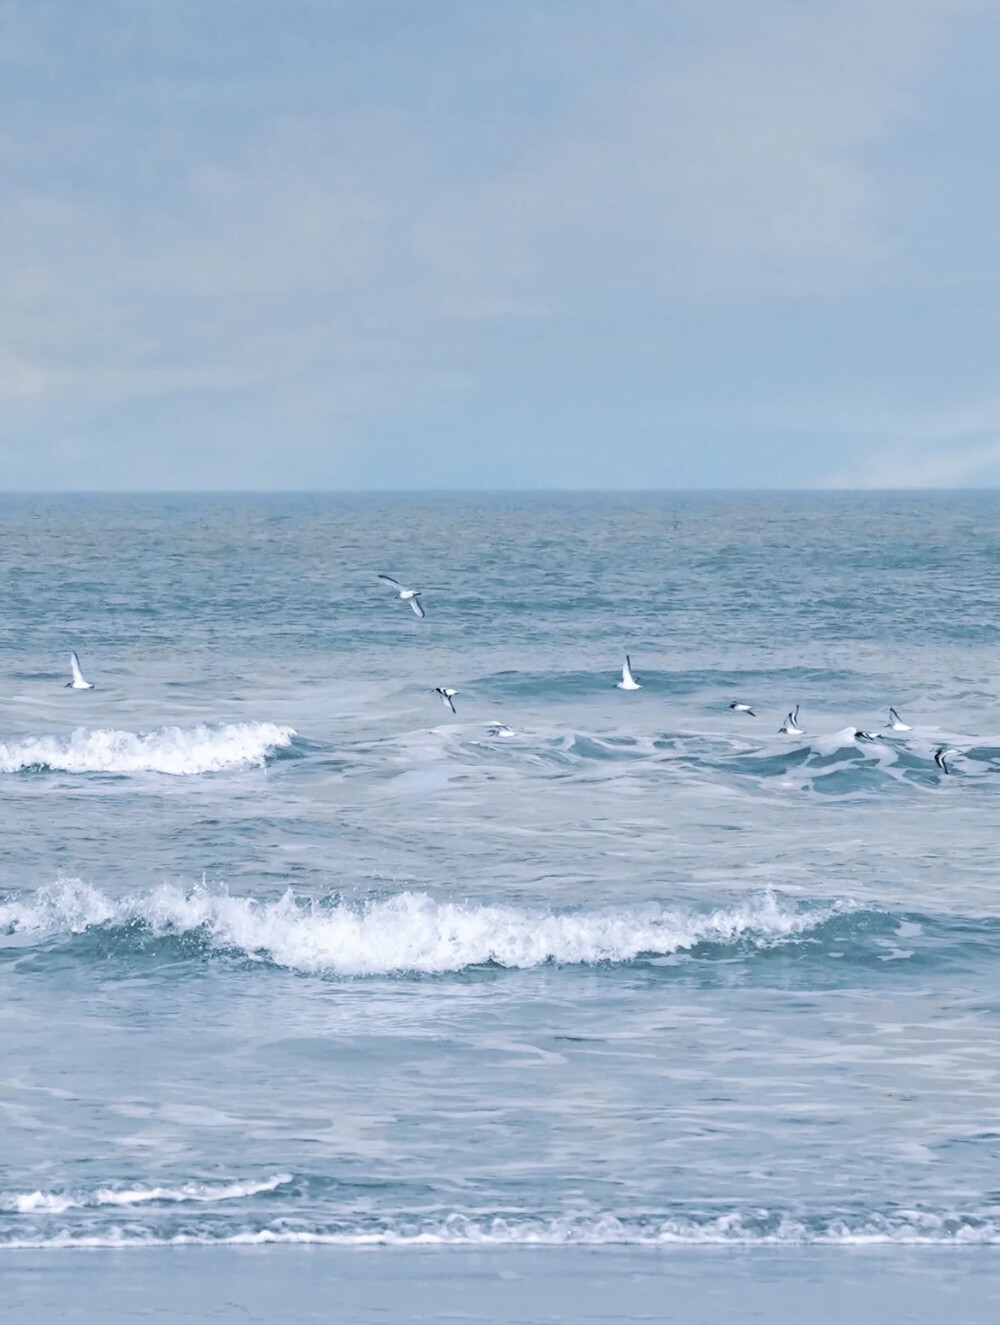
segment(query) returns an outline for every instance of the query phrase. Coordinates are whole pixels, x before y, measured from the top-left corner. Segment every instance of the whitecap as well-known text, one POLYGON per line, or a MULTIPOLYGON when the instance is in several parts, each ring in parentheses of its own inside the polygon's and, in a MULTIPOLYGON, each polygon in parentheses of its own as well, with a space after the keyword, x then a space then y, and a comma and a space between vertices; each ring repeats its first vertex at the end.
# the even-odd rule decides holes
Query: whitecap
POLYGON ((61 1214, 69 1210, 108 1207, 131 1207, 149 1204, 215 1203, 236 1200, 270 1192, 291 1181, 291 1174, 281 1173, 263 1180, 222 1184, 189 1182, 176 1187, 128 1187, 118 1188, 102 1187, 92 1192, 74 1193, 34 1191, 0 1194, 0 1210, 21 1214, 61 1214))
POLYGON ((565 965, 630 962, 642 956, 662 957, 703 944, 764 946, 803 935, 832 916, 854 908, 849 901, 803 909, 768 892, 710 911, 666 907, 658 903, 589 910, 557 911, 469 901, 440 901, 423 892, 408 891, 358 904, 337 900, 330 905, 296 897, 290 890, 276 900, 262 900, 201 887, 187 891, 165 884, 148 893, 114 899, 79 880, 67 880, 0 904, 0 932, 13 936, 48 938, 63 933, 79 934, 93 927, 144 927, 154 934, 196 934, 214 950, 238 953, 307 973, 364 976, 404 973, 444 973, 488 965, 525 969, 549 963, 565 965))
POLYGON ((144 734, 126 730, 78 728, 68 735, 41 735, 10 743, 0 743, 0 773, 17 773, 31 770, 83 774, 91 773, 124 774, 151 772, 176 776, 195 775, 244 767, 261 766, 280 749, 288 747, 296 733, 293 728, 265 722, 202 724, 189 728, 166 726, 144 734))

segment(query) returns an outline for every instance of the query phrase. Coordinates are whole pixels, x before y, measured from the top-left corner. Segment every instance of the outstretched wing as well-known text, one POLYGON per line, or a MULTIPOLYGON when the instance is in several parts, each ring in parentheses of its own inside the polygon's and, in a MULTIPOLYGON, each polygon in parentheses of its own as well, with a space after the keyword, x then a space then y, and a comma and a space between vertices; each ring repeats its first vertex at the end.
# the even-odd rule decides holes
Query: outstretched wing
POLYGON ((70 659, 70 665, 74 682, 80 685, 86 684, 83 677, 77 653, 71 650, 70 659))
POLYGON ((376 578, 398 590, 403 587, 401 584, 391 577, 382 573, 378 573, 376 578))
POLYGON ((424 618, 426 614, 421 604, 420 604, 418 596, 414 595, 409 599, 410 605, 414 613, 420 618, 424 618))

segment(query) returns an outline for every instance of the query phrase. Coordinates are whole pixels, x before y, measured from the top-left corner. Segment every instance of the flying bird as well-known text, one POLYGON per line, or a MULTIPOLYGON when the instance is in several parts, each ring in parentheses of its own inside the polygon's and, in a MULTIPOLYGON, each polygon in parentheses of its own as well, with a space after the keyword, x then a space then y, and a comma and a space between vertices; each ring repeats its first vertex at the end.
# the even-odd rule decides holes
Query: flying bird
POLYGON ((747 714, 749 716, 755 717, 756 715, 751 706, 747 704, 738 702, 731 702, 728 707, 735 712, 747 714))
POLYGON ((426 614, 419 600, 421 591, 407 588, 388 575, 378 573, 377 578, 394 589, 401 601, 408 602, 415 615, 423 619, 426 614))
POLYGON ((903 722, 898 713, 894 708, 890 706, 889 711, 889 721, 886 726, 897 732, 903 732, 911 730, 911 727, 903 722))
POLYGON ((947 763, 947 758, 955 755, 957 752, 944 746, 936 748, 934 755, 934 761, 944 774, 949 774, 950 770, 947 763))
POLYGON ((78 656, 75 651, 71 651, 70 658, 70 663, 72 674, 72 680, 66 683, 66 688, 71 688, 79 690, 86 690, 95 688, 93 683, 88 682, 84 677, 81 670, 78 656))
POLYGON ((853 729, 853 736, 855 740, 871 742, 877 739, 874 733, 859 729, 853 729))
POLYGON ((511 738, 516 735, 516 731, 503 722, 495 721, 489 725, 487 730, 489 736, 494 737, 511 738))
POLYGON ((799 705, 796 705, 794 710, 787 715, 784 723, 779 730, 779 734, 804 734, 804 730, 798 726, 799 705))
POLYGON ((627 654, 625 660, 622 670, 622 680, 616 683, 616 687, 625 690, 637 690, 642 688, 640 683, 635 679, 631 667, 630 657, 627 654))
POLYGON ((453 698, 458 692, 456 689, 448 687, 435 687, 435 692, 441 696, 443 702, 453 713, 457 713, 453 702, 453 698))

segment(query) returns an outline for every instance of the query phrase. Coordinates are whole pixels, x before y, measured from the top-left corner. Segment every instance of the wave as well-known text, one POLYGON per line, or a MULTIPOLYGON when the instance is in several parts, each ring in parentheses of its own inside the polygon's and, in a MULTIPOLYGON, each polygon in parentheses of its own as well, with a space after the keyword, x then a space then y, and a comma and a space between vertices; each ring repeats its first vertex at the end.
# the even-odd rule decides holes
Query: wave
POLYGON ((303 1219, 279 1219, 236 1227, 208 1222, 158 1229, 133 1225, 46 1232, 40 1229, 8 1228, 0 1231, 0 1249, 116 1248, 191 1245, 213 1246, 287 1244, 355 1247, 376 1246, 565 1247, 569 1246, 661 1248, 683 1246, 734 1246, 742 1248, 785 1246, 916 1246, 959 1247, 1000 1245, 1000 1213, 940 1212, 916 1209, 895 1209, 886 1211, 806 1216, 767 1210, 733 1210, 718 1214, 554 1216, 546 1217, 508 1212, 491 1216, 454 1214, 442 1218, 410 1217, 351 1219, 312 1223, 303 1219))
POLYGON ((151 772, 177 776, 194 775, 250 766, 261 766, 280 749, 289 747, 296 733, 292 728, 271 723, 248 722, 216 725, 200 724, 192 728, 168 726, 144 734, 123 730, 78 728, 68 736, 44 735, 9 744, 0 742, 0 773, 43 772, 126 774, 151 772))
MULTIPOLYGON (((776 733, 759 735, 748 727, 729 733, 689 730, 662 731, 638 735, 625 731, 604 732, 519 730, 505 740, 486 733, 473 739, 456 730, 447 755, 471 763, 557 770, 560 774, 662 776, 666 772, 718 785, 720 780, 741 791, 765 791, 771 787, 838 798, 932 791, 944 785, 993 778, 1000 769, 1000 748, 932 730, 920 729, 902 737, 879 729, 872 740, 857 739, 853 726, 824 734, 783 737, 776 733), (947 775, 935 764, 934 753, 944 742, 955 748, 947 775)), ((442 753, 441 743, 434 747, 434 755, 442 753)))
POLYGON ((66 880, 28 895, 0 902, 0 934, 39 942, 80 934, 100 935, 105 942, 130 950, 151 936, 183 937, 213 952, 237 954, 303 972, 347 976, 449 973, 488 965, 524 969, 546 964, 587 965, 661 957, 707 945, 765 947, 804 936, 832 918, 855 909, 848 901, 805 907, 766 891, 734 905, 703 911, 666 907, 658 903, 596 910, 557 911, 470 902, 444 902, 418 891, 354 903, 335 897, 319 901, 297 898, 290 890, 276 900, 262 900, 201 887, 187 891, 165 884, 149 893, 116 898, 77 880, 66 880))
POLYGON ((35 1192, 0 1193, 0 1211, 19 1214, 61 1214, 71 1210, 131 1207, 153 1204, 215 1203, 241 1199, 273 1191, 291 1181, 291 1174, 280 1174, 257 1182, 218 1184, 190 1182, 175 1188, 157 1187, 101 1188, 91 1193, 35 1192))

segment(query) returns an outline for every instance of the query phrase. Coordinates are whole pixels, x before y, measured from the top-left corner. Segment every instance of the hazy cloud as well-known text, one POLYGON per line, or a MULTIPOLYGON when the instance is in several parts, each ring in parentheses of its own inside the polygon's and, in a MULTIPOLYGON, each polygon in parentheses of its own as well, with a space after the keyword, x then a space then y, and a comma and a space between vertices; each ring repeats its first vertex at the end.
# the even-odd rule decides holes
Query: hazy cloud
MULTIPOLYGON (((248 486, 482 483, 566 484, 777 481, 804 451, 786 431, 783 451, 763 443, 751 420, 794 413, 801 438, 823 433, 822 399, 893 415, 910 380, 924 393, 929 346, 915 345, 904 294, 927 286, 918 264, 947 244, 946 236, 916 232, 901 205, 931 191, 936 149, 919 146, 930 94, 944 116, 982 6, 957 0, 762 0, 762 4, 518 3, 497 7, 442 4, 423 26, 406 5, 260 5, 165 3, 8 3, 4 19, 0 224, 0 481, 12 486, 248 486), (908 373, 890 363, 890 336, 914 351, 908 373), (743 418, 760 466, 729 443, 743 418), (862 348, 874 310, 883 328, 874 356, 862 348), (888 366, 880 383, 867 370, 882 354, 888 366), (629 463, 608 465, 609 446, 629 463)), ((974 481, 990 462, 937 463, 933 443, 857 473, 888 473, 897 462, 934 482, 974 481)), ((983 387, 974 355, 935 407, 983 387)), ((799 464, 800 482, 841 471, 832 450, 825 465, 799 464)))

